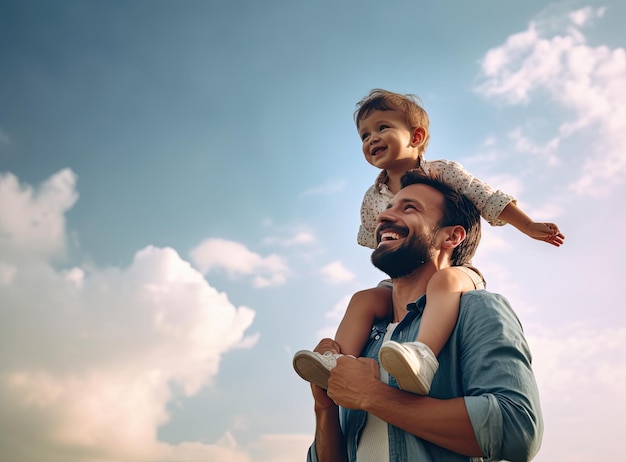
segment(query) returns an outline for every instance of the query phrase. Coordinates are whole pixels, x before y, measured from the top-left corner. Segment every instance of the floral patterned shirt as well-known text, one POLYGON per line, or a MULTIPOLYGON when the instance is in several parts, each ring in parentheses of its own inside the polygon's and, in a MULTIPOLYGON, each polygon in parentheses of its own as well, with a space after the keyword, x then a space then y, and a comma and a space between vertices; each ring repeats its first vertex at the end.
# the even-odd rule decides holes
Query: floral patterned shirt
MULTIPOLYGON (((498 190, 494 191, 489 185, 476 178, 464 169, 462 165, 454 161, 444 160, 427 161, 422 160, 421 167, 426 174, 438 174, 445 184, 467 197, 478 209, 482 217, 494 226, 501 226, 507 223, 498 218, 505 207, 511 202, 517 202, 513 197, 498 190)), ((387 208, 388 204, 394 195, 385 184, 386 172, 382 171, 377 178, 374 184, 365 193, 361 207, 361 222, 358 233, 357 240, 359 244, 373 249, 377 246, 374 233, 377 223, 378 215, 387 208)))

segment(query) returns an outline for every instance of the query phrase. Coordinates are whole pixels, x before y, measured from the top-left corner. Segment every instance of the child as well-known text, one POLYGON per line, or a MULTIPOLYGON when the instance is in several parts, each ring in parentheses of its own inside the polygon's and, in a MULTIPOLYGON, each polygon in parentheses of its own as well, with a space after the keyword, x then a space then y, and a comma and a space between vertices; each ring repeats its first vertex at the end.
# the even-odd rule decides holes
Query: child
MULTIPOLYGON (((378 215, 400 189, 400 180, 407 170, 419 168, 426 174, 436 174, 449 186, 470 199, 488 222, 495 226, 510 223, 531 238, 542 240, 558 247, 563 243, 564 237, 555 224, 534 222, 517 206, 513 197, 493 189, 471 175, 458 163, 446 160, 426 161, 423 156, 429 141, 429 117, 414 95, 403 95, 376 88, 357 104, 355 121, 362 143, 363 154, 370 164, 382 170, 375 183, 365 194, 361 208, 361 224, 357 239, 359 244, 372 248, 378 246, 374 234, 378 215)), ((381 347, 379 358, 381 366, 396 379, 400 389, 426 396, 438 367, 437 356, 447 341, 457 321, 460 297, 466 291, 485 288, 484 280, 478 270, 470 266, 464 267, 456 266, 437 271, 430 280, 426 290, 426 303, 416 341, 401 344, 390 340, 381 347)), ((391 281, 383 281, 378 287, 354 293, 337 331, 336 339, 339 349, 324 354, 303 350, 294 355, 293 365, 297 373, 308 381, 326 389, 330 371, 336 364, 336 358, 342 354, 358 356, 367 340, 373 324, 378 320, 388 318, 391 313, 391 281)))

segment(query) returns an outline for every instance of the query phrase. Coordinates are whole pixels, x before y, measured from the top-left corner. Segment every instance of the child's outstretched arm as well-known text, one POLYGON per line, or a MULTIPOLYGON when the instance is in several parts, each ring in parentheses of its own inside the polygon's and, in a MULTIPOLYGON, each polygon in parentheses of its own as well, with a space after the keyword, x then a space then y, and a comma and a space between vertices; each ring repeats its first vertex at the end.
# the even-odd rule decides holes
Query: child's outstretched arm
POLYGON ((560 231, 557 225, 553 223, 547 223, 535 222, 529 217, 517 206, 515 202, 510 202, 502 211, 498 218, 507 222, 512 225, 525 234, 534 239, 541 240, 558 247, 563 244, 565 237, 560 231))
POLYGON ((513 197, 500 191, 495 191, 488 185, 465 170, 462 165, 456 162, 445 160, 436 160, 438 161, 423 162, 422 167, 426 174, 437 176, 446 184, 471 200, 483 216, 490 224, 498 226, 509 223, 533 239, 541 240, 558 247, 564 242, 564 236, 555 224, 535 222, 529 217, 517 206, 513 197))

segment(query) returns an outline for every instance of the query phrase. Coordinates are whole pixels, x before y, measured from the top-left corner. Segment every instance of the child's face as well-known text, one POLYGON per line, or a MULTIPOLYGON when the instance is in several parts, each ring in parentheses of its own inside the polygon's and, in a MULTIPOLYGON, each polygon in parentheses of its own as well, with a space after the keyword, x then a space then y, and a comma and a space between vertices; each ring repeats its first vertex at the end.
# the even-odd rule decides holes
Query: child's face
POLYGON ((407 125, 406 117, 403 113, 391 110, 387 111, 374 110, 359 121, 358 130, 362 143, 362 148, 366 161, 375 167, 392 172, 403 173, 410 169, 415 168, 419 157, 419 152, 418 148, 423 139, 423 129, 412 129, 407 125))

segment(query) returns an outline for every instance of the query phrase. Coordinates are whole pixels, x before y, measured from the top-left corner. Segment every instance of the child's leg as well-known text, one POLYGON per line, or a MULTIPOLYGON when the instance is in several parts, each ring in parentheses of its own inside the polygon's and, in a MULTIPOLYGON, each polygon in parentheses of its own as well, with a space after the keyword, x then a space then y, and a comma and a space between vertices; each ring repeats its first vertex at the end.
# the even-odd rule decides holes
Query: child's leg
POLYGON ((474 283, 465 271, 457 267, 450 267, 438 271, 432 276, 427 286, 426 297, 426 305, 422 317, 418 334, 417 341, 424 343, 431 349, 436 357, 447 341, 456 323, 458 317, 460 298, 463 292, 476 289, 474 283))
MULTIPOLYGON (((337 357, 343 354, 358 356, 367 340, 372 326, 375 320, 387 318, 392 313, 391 288, 379 287, 358 292, 353 295, 337 331, 336 338, 334 342, 329 339, 324 344, 323 349, 328 345, 328 351, 319 352, 304 350, 298 351, 293 357, 293 366, 297 373, 305 380, 326 389, 331 368, 335 368, 337 357)), ((321 345, 318 345, 318 351, 321 345)))
POLYGON ((391 289, 383 287, 376 287, 355 293, 352 297, 336 333, 335 340, 341 347, 341 352, 333 352, 348 355, 359 356, 368 338, 372 327, 375 321, 389 317, 392 311, 391 289))
POLYGON ((447 341, 457 321, 461 296, 463 292, 475 289, 474 283, 471 277, 462 269, 458 267, 450 267, 436 272, 429 281, 426 291, 426 304, 422 317, 416 342, 399 343, 394 341, 388 341, 381 348, 379 355, 379 360, 384 369, 396 378, 399 387, 404 390, 425 395, 429 393, 432 380, 438 368, 438 363, 436 358, 447 341))

